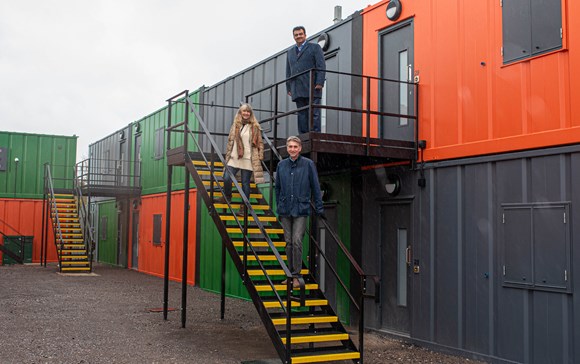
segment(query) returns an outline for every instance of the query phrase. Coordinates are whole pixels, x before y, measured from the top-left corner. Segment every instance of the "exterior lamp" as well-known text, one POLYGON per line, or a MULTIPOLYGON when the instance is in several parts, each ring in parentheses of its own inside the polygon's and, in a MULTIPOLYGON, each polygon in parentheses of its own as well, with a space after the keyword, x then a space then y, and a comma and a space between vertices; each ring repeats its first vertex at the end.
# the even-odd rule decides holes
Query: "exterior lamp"
POLYGON ((322 33, 318 38, 317 42, 320 46, 325 53, 329 48, 330 44, 330 38, 328 34, 326 33, 322 33))
POLYGON ((395 174, 391 174, 387 176, 387 182, 385 185, 385 189, 388 195, 391 196, 396 196, 400 192, 401 186, 401 181, 399 176, 395 174))
POLYGON ((402 5, 400 1, 401 0, 390 0, 388 4, 387 3, 386 14, 387 18, 392 21, 396 21, 400 16, 402 11, 402 5))

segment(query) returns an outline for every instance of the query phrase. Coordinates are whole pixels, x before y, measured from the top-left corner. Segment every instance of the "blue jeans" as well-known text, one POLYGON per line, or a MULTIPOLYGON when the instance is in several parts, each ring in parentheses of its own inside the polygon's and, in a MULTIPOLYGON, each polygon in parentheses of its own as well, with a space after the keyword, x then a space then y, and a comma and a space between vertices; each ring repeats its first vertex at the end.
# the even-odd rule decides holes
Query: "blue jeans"
POLYGON ((250 196, 250 182, 253 171, 237 168, 230 166, 226 166, 230 173, 226 173, 224 170, 224 195, 230 202, 232 195, 232 181, 231 176, 235 176, 241 170, 242 184, 242 188, 243 192, 249 200, 250 196))
POLYGON ((285 249, 288 261, 288 267, 293 277, 301 277, 300 271, 302 267, 302 249, 303 251, 302 242, 306 227, 308 216, 302 216, 297 217, 287 216, 281 216, 280 219, 284 232, 284 238, 286 243, 286 247, 285 249))
MULTIPOLYGON (((310 131, 309 118, 309 109, 307 109, 298 112, 298 126, 299 134, 306 133, 310 131)), ((320 118, 321 110, 320 108, 313 108, 313 126, 312 131, 316 132, 320 132, 321 128, 321 122, 320 118)), ((295 101, 297 107, 299 108, 304 107, 309 105, 309 98, 308 97, 304 98, 297 98, 295 101)), ((322 99, 318 97, 314 97, 313 101, 313 105, 320 105, 322 99)))

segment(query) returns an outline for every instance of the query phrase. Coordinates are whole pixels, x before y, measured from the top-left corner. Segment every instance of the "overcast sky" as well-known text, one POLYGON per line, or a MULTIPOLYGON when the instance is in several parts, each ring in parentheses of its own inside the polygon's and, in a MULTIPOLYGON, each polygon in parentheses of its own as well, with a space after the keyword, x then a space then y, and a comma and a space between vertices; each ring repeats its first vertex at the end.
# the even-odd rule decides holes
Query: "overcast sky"
POLYGON ((98 140, 164 106, 167 98, 185 89, 194 90, 204 85, 210 86, 284 49, 293 44, 291 30, 294 25, 304 25, 310 36, 332 25, 335 5, 341 5, 343 18, 379 0, 348 1, 344 0, 295 0, 291 1, 259 0, 233 1, 165 0, 0 0, 0 131, 79 136, 77 158, 86 158, 89 144, 98 140))

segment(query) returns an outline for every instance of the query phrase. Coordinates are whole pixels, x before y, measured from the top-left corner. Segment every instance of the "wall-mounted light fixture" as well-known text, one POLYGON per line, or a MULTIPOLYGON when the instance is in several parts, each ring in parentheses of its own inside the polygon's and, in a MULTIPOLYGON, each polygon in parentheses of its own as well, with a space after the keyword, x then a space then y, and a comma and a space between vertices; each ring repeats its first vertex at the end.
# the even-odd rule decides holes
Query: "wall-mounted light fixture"
POLYGON ((318 38, 317 42, 320 46, 325 53, 329 48, 330 46, 330 38, 328 34, 329 33, 322 33, 318 38))
POLYGON ((387 182, 385 185, 385 189, 388 195, 391 196, 396 196, 400 192, 401 186, 401 180, 399 176, 395 174, 389 174, 387 177, 387 182))
POLYGON ((402 5, 400 1, 401 0, 390 0, 388 4, 387 3, 386 14, 387 18, 392 21, 396 21, 400 16, 402 11, 402 5))
POLYGON ((120 140, 124 140, 125 138, 125 131, 123 130, 122 129, 119 133, 119 138, 120 140))

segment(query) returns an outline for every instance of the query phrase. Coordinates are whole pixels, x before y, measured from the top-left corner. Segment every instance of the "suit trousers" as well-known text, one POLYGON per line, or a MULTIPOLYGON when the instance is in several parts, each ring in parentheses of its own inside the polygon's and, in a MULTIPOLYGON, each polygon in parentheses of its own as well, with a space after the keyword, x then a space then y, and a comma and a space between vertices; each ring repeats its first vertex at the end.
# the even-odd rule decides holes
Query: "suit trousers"
MULTIPOLYGON (((309 108, 298 112, 298 126, 299 134, 306 133, 310 131, 309 118, 309 108)), ((321 109, 319 108, 313 108, 313 126, 311 131, 317 132, 321 132, 321 119, 320 121, 321 109)), ((295 101, 297 107, 299 108, 304 107, 309 105, 309 98, 308 97, 304 98, 297 98, 295 101)), ((320 105, 322 99, 318 97, 314 97, 313 101, 313 105, 320 105)))
POLYGON ((286 244, 285 249, 288 261, 288 266, 293 277, 301 277, 300 271, 302 267, 302 242, 306 228, 307 216, 291 217, 293 216, 281 216, 280 219, 284 232, 284 237, 286 244))

